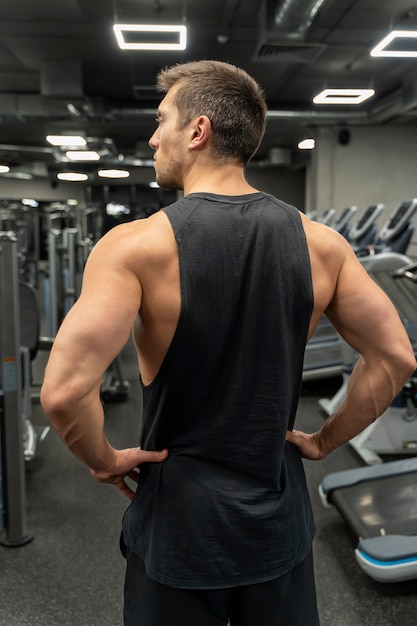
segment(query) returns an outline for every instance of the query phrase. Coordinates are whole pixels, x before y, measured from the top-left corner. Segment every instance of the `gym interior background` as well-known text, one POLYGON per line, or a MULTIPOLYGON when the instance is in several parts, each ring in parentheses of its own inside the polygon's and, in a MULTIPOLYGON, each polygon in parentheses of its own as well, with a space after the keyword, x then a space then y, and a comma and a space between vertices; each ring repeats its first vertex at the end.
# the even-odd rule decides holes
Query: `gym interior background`
MULTIPOLYGON (((159 98, 154 88, 156 72, 165 65, 207 57, 232 62, 248 70, 264 87, 269 109, 266 136, 246 173, 249 182, 310 214, 313 219, 324 219, 333 208, 332 227, 346 207, 357 206, 352 225, 373 205, 384 205, 374 222, 376 237, 399 203, 417 197, 416 155, 417 135, 417 9, 412 0, 265 0, 81 0, 1 0, 0 11, 0 231, 17 233, 17 244, 1 243, 17 269, 16 280, 23 278, 32 286, 40 317, 40 330, 31 353, 29 382, 14 391, 20 415, 10 415, 10 405, 3 400, 0 429, 3 544, 22 535, 21 547, 0 546, 0 626, 114 626, 121 623, 123 564, 117 545, 121 517, 127 502, 114 490, 97 484, 49 430, 36 398, 55 325, 77 294, 83 263, 92 244, 105 230, 122 220, 143 218, 175 199, 174 193, 153 186, 152 152, 147 143, 155 127, 155 113, 159 98), (187 43, 184 50, 119 49, 113 28, 114 24, 173 24, 187 27, 187 43), (67 144, 51 145, 46 136, 79 136, 85 141, 75 162, 67 144), (22 466, 11 461, 10 432, 25 437, 22 466), (380 47, 379 57, 370 53, 393 30, 398 35, 380 47), (314 150, 298 149, 299 141, 313 138, 314 150), (322 104, 313 102, 313 98, 328 88, 322 104), (84 179, 77 182, 62 180, 75 173, 84 179), (130 175, 120 179, 113 170, 122 170, 130 175), (97 153, 94 161, 87 161, 87 152, 97 153), (9 424, 17 419, 23 421, 19 429, 9 424)), ((365 574, 354 559, 357 538, 336 509, 323 507, 317 488, 329 473, 366 466, 366 462, 348 445, 321 463, 305 463, 318 529, 314 552, 322 626, 415 625, 417 613, 416 579, 382 583, 365 574)), ((103 383, 107 432, 115 445, 135 445, 140 427, 138 379, 132 347, 128 344, 103 383)), ((318 366, 314 376, 305 376, 297 420, 300 428, 318 429, 326 414, 318 400, 335 397, 342 383, 343 357, 334 369, 318 366)), ((0 271, 0 300, 19 305, 18 290, 6 267, 0 271)), ((160 34, 122 31, 126 44, 162 43, 160 34)), ((411 279, 407 284, 407 322, 417 321, 417 287, 411 279)), ((0 322, 1 352, 4 366, 8 308, 3 307, 0 322)), ((403 262, 412 264, 417 260, 416 237, 414 230, 403 262)), ((417 495, 415 486, 408 490, 415 523, 411 533, 417 536, 417 495)), ((383 280, 399 308, 404 304, 394 280, 383 280)), ((411 445, 406 451, 393 449, 382 460, 387 462, 413 454, 411 445)), ((11 383, 3 366, 0 397, 6 398, 11 383)), ((178 43, 170 32, 164 43, 178 43)), ((409 428, 417 430, 412 414, 409 428)), ((410 215, 411 231, 416 218, 410 215)))

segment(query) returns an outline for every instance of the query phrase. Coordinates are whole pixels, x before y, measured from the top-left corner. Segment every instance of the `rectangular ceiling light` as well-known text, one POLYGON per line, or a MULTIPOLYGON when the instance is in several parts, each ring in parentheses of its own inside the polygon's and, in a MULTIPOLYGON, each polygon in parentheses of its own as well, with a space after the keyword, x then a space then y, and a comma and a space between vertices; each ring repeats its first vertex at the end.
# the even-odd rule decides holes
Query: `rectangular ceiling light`
POLYGON ((184 50, 186 47, 186 26, 180 25, 154 25, 132 24, 114 24, 113 28, 118 44, 121 49, 139 50, 184 50), (135 33, 134 37, 131 33, 135 33))
POLYGON ((325 89, 313 98, 313 102, 316 104, 352 104, 356 105, 361 103, 374 95, 375 91, 372 89, 325 89))
POLYGON ((61 173, 57 173, 57 178, 60 180, 65 181, 80 182, 88 180, 88 175, 84 173, 72 172, 59 172, 61 173))
POLYGON ((370 55, 374 57, 417 57, 417 31, 409 31, 393 30, 384 38, 371 50, 370 55))
POLYGON ((66 155, 69 160, 76 161, 95 161, 100 159, 99 153, 95 151, 81 150, 71 150, 66 152, 66 155))
POLYGON ((128 170, 116 169, 101 169, 97 171, 98 175, 99 176, 105 178, 126 178, 130 176, 130 172, 128 170))
POLYGON ((85 146, 86 142, 85 138, 79 135, 49 135, 45 138, 51 145, 58 146, 85 146))

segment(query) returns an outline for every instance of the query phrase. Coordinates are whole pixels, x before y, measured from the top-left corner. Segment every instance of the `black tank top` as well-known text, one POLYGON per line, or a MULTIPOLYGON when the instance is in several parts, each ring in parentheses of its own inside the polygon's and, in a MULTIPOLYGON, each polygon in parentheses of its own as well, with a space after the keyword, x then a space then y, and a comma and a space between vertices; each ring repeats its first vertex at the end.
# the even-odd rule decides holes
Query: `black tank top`
POLYGON ((286 429, 293 427, 300 390, 305 345, 313 304, 313 297, 309 256, 299 211, 264 193, 230 197, 204 193, 193 193, 164 209, 176 236, 180 264, 181 312, 175 335, 155 381, 143 388, 142 448, 156 450, 167 447, 170 454, 165 463, 142 465, 137 493, 123 520, 124 542, 144 559, 148 575, 163 584, 186 588, 220 588, 266 581, 284 574, 300 562, 311 548, 314 523, 301 460, 295 447, 285 442, 286 429))

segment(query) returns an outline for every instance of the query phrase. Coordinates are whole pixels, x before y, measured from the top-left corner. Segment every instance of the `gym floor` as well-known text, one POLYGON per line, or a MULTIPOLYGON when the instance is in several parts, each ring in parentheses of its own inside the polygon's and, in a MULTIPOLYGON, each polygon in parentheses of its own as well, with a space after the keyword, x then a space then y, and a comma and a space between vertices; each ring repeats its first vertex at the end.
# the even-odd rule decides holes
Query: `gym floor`
MULTIPOLYGON (((0 548, 0 626, 116 626, 122 624, 122 601, 124 562, 118 548, 121 518, 128 502, 113 486, 101 485, 92 479, 87 469, 70 454, 54 433, 50 432, 44 441, 38 445, 37 454, 26 466, 27 486, 27 516, 29 530, 34 537, 32 542, 20 548, 0 548)), ((347 445, 322 462, 306 462, 305 466, 317 523, 317 533, 314 546, 318 600, 322 626, 414 626, 417 622, 417 581, 393 584, 377 583, 361 572, 354 558, 355 539, 337 512, 323 507, 318 496, 318 487, 323 476, 330 472, 360 466, 360 461, 347 445)), ((136 360, 132 345, 128 344, 121 355, 124 378, 131 384, 128 400, 122 403, 106 405, 106 430, 113 444, 119 447, 137 445, 140 415, 136 360)), ((320 397, 331 397, 340 384, 340 378, 324 381, 311 381, 304 384, 296 425, 309 431, 316 430, 324 419, 317 402, 320 397)), ((47 423, 39 406, 35 404, 33 422, 41 426, 47 423)), ((37 357, 37 374, 42 373, 44 354, 37 357)))

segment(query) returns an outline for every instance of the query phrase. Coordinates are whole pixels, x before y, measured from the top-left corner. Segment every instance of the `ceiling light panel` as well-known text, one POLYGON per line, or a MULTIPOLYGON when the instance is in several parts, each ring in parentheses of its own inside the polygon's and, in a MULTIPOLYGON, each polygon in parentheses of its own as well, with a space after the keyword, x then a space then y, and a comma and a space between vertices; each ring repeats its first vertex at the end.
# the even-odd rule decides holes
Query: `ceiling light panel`
POLYGON ((180 25, 161 25, 127 24, 114 24, 113 28, 116 38, 118 44, 121 49, 140 50, 184 50, 186 47, 186 39, 187 35, 186 26, 180 25))
POLYGON ((376 92, 372 89, 325 89, 313 98, 313 102, 316 104, 341 104, 356 105, 361 103, 373 96, 376 92))
POLYGON ((371 50, 370 55, 373 57, 417 57, 417 31, 409 31, 393 30, 384 38, 371 50))
POLYGON ((60 180, 70 182, 80 182, 87 181, 88 179, 88 175, 84 173, 74 172, 61 172, 57 174, 57 178, 60 180))
POLYGON ((76 161, 96 161, 100 159, 99 153, 95 151, 82 150, 76 151, 78 150, 70 150, 66 152, 66 156, 69 160, 76 161))
POLYGON ((114 169, 102 169, 97 172, 100 177, 107 178, 125 178, 129 177, 130 173, 128 170, 114 169))
POLYGON ((66 146, 64 147, 76 146, 80 147, 86 145, 86 141, 84 137, 77 135, 49 135, 45 138, 51 145, 56 146, 66 146))

